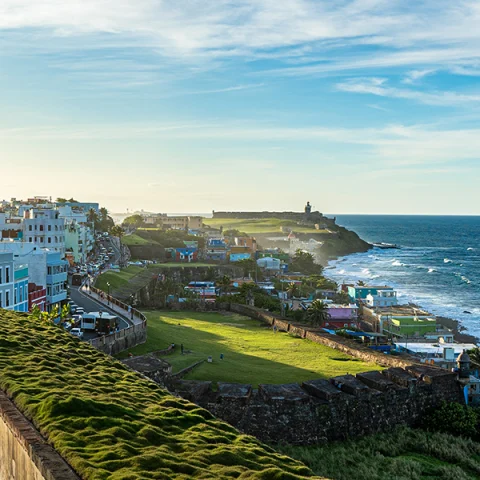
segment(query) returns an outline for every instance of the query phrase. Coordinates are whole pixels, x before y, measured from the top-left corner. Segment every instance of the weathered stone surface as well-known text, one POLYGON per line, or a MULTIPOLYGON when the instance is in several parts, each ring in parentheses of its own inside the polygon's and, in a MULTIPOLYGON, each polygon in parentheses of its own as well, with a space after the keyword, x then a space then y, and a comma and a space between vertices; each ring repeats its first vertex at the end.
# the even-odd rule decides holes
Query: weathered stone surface
POLYGON ((337 401, 341 397, 347 398, 349 396, 347 395, 335 386, 328 380, 322 379, 315 380, 307 381, 302 383, 302 388, 308 392, 311 395, 320 399, 328 401, 337 401))
POLYGON ((380 372, 376 371, 371 371, 357 374, 356 377, 363 383, 373 389, 375 389, 383 392, 391 390, 399 390, 406 387, 398 385, 390 380, 384 375, 380 372))
POLYGON ((187 399, 194 402, 199 402, 202 397, 204 397, 211 391, 212 383, 211 381, 201 381, 183 380, 179 380, 175 385, 175 389, 178 394, 187 399))
POLYGON ((354 376, 347 374, 348 375, 338 376, 331 379, 331 383, 342 391, 351 395, 358 396, 374 394, 378 394, 379 392, 370 388, 354 376))
POLYGON ((310 401, 310 397, 298 384, 294 383, 295 384, 269 385, 265 385, 263 384, 259 385, 258 390, 259 396, 266 402, 278 401, 291 403, 306 402, 310 401))
POLYGON ((56 451, 49 445, 45 441, 33 426, 17 409, 4 393, 0 391, 0 480, 80 480, 70 467, 56 451))
POLYGON ((217 390, 219 398, 234 398, 243 400, 247 401, 252 392, 252 386, 248 384, 228 383, 218 382, 217 390))

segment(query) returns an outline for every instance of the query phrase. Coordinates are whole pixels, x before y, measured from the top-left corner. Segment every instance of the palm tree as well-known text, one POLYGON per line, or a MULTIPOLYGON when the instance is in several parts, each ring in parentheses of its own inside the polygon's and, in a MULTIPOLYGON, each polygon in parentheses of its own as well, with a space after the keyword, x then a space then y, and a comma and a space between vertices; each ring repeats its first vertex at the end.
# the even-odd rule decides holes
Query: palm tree
POLYGON ((320 300, 314 300, 307 310, 307 319, 315 326, 319 325, 323 326, 330 317, 328 310, 327 304, 320 300))
POLYGON ((87 214, 87 219, 92 225, 94 235, 95 233, 95 226, 98 221, 98 216, 96 211, 94 208, 90 208, 87 214))
POLYGON ((288 285, 287 290, 288 295, 289 293, 290 298, 292 298, 298 295, 299 291, 299 289, 296 283, 294 282, 292 282, 288 285))
POLYGON ((116 225, 111 228, 110 232, 113 236, 117 236, 119 239, 121 245, 121 239, 125 233, 124 229, 121 226, 117 225, 116 225))
POLYGON ((360 281, 357 282, 357 285, 361 287, 367 286, 366 285, 366 283, 365 282, 360 280, 360 281))
POLYGON ((103 208, 100 208, 100 214, 103 221, 105 221, 107 219, 108 215, 108 211, 105 207, 101 207, 103 208))

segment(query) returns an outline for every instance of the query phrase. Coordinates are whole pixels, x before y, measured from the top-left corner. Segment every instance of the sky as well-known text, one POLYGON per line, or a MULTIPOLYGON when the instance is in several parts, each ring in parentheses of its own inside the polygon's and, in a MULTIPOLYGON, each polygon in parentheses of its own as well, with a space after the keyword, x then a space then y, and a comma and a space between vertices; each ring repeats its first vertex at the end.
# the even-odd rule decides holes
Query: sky
POLYGON ((0 0, 0 198, 47 195, 99 202, 111 211, 208 212, 215 210, 301 210, 308 199, 316 210, 335 213, 480 214, 480 5, 479 1, 315 0, 0 0))

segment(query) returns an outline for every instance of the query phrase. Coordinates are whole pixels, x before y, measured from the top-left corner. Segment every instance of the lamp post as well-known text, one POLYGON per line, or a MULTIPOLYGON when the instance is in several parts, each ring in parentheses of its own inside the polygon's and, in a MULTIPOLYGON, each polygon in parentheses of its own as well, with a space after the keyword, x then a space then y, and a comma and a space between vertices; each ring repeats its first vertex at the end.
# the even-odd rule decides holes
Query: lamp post
POLYGON ((110 284, 111 283, 107 282, 107 300, 109 307, 110 305, 110 284))

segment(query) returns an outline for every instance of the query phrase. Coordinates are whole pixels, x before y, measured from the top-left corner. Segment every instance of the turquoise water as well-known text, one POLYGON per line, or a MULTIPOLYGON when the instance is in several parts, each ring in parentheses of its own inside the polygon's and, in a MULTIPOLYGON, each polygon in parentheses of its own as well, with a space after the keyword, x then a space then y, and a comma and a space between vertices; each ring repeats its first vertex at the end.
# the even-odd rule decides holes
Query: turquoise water
POLYGON ((370 284, 391 285, 397 288, 401 303, 412 301, 429 309, 432 313, 460 320, 469 333, 480 337, 480 216, 400 216, 378 215, 337 215, 337 223, 356 232, 366 241, 377 243, 382 242, 399 244, 402 248, 398 250, 383 250, 375 248, 365 253, 351 255, 329 263, 331 267, 325 272, 338 282, 347 281, 362 280, 370 284))

